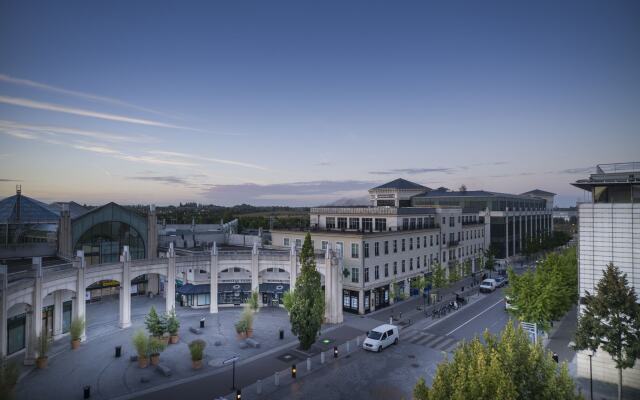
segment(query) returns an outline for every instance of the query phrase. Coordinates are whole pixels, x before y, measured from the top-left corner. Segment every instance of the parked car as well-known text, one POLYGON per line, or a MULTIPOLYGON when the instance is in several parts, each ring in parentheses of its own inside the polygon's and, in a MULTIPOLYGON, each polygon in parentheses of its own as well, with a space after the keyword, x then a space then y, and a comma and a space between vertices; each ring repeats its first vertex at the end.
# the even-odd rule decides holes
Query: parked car
POLYGON ((499 276, 495 278, 497 288, 502 287, 506 285, 508 281, 506 277, 502 276, 499 276))
POLYGON ((486 279, 481 283, 479 287, 479 291, 483 293, 488 293, 492 292, 496 290, 497 286, 496 280, 489 278, 491 279, 486 279))
POLYGON ((384 324, 373 329, 367 333, 367 337, 363 343, 363 349, 371 351, 381 352, 385 348, 393 344, 397 344, 399 340, 399 331, 397 326, 388 324, 384 324))

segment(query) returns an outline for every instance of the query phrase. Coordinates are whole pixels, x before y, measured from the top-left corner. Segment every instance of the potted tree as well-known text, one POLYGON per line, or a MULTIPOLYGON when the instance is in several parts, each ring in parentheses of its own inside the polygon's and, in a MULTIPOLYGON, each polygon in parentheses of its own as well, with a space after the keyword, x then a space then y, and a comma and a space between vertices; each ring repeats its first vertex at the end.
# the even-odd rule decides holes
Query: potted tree
POLYGON ((36 359, 36 367, 39 369, 43 369, 47 367, 48 363, 48 358, 47 354, 49 349, 50 342, 50 338, 46 327, 43 327, 41 335, 37 336, 38 346, 38 356, 36 359))
POLYGON ((171 344, 175 344, 179 342, 178 330, 179 332, 180 323, 178 319, 174 308, 172 309, 167 318, 167 330, 169 334, 169 340, 171 344))
POLYGON ((206 342, 200 339, 196 339, 189 344, 189 348, 191 356, 192 362, 192 369, 200 369, 202 366, 202 362, 204 355, 204 350, 206 346, 206 342))
POLYGON ((137 330, 132 339, 135 348, 137 353, 138 359, 138 364, 139 368, 147 368, 149 361, 148 357, 149 351, 149 337, 141 330, 137 330))
MULTIPOLYGON (((13 392, 19 378, 20 370, 16 362, 14 361, 9 362, 4 356, 0 361, 0 394, 5 395, 6 393, 7 399, 13 398, 13 392)), ((0 397, 4 399, 6 397, 0 397)))
POLYGON ((145 325, 147 329, 151 336, 155 337, 165 342, 167 345, 170 337, 164 335, 167 331, 167 322, 165 316, 159 316, 156 311, 154 306, 152 306, 149 313, 145 318, 145 325))
POLYGON ((85 322, 83 318, 77 318, 72 321, 70 325, 71 346, 73 350, 79 348, 81 339, 85 326, 85 322))
POLYGON ((250 307, 245 307, 240 317, 239 321, 235 325, 239 338, 240 339, 246 338, 251 336, 253 331, 252 327, 253 325, 253 313, 250 307))
POLYGON ((256 291, 252 291, 250 298, 248 300, 248 306, 254 313, 258 311, 259 309, 259 293, 256 291))
POLYGON ((167 344, 160 338, 155 337, 151 337, 149 340, 149 345, 148 345, 150 357, 150 361, 151 365, 156 366, 159 364, 160 358, 160 353, 166 348, 167 344))

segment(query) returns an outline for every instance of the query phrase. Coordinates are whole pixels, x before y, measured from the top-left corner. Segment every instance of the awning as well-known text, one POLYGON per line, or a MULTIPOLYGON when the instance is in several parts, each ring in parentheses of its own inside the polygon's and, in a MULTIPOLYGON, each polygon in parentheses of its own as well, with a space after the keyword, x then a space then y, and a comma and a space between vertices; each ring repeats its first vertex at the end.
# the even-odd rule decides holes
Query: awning
POLYGON ((288 283, 261 283, 259 286, 259 291, 262 293, 282 293, 288 291, 290 286, 288 283))
POLYGON ((195 285, 191 284, 187 284, 182 286, 181 286, 176 289, 177 293, 184 295, 188 295, 209 294, 210 292, 210 284, 195 285))
POLYGON ((218 292, 234 292, 238 291, 247 292, 251 292, 251 283, 219 283, 218 286, 218 292))

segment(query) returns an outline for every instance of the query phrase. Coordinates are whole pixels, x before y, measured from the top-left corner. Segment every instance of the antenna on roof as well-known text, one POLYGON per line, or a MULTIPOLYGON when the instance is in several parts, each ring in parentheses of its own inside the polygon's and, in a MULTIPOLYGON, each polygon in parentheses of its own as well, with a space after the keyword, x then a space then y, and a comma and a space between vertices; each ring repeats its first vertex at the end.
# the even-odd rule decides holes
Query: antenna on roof
POLYGON ((16 195, 20 196, 21 194, 21 185, 19 184, 17 185, 16 186, 16 195))

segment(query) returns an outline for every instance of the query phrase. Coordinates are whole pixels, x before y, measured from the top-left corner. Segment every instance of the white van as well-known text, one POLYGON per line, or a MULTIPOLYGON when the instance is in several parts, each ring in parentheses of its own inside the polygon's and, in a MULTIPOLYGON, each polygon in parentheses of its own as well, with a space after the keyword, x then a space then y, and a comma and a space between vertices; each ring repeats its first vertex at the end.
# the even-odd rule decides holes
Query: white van
POLYGON ((399 339, 399 331, 397 326, 388 324, 384 324, 373 329, 367 333, 367 337, 363 343, 363 349, 371 351, 379 352, 383 349, 393 344, 397 344, 399 339))
POLYGON ((497 283, 495 279, 486 279, 480 284, 479 288, 479 292, 491 292, 495 291, 497 287, 497 283))

